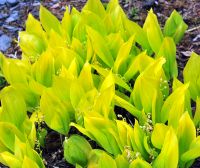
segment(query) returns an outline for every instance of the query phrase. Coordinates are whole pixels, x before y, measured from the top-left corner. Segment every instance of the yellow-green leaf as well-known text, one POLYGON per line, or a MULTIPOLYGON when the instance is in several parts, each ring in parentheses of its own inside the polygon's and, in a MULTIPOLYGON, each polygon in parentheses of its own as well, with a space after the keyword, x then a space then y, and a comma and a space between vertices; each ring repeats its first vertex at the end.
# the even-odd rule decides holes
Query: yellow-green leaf
POLYGON ((163 39, 163 35, 157 19, 156 15, 154 14, 152 8, 149 12, 144 24, 143 29, 146 32, 149 43, 153 51, 157 54, 159 52, 163 39))
POLYGON ((176 44, 181 40, 185 32, 188 27, 186 23, 183 20, 183 19, 179 13, 178 13, 175 9, 167 20, 164 27, 164 35, 170 37, 172 37, 174 40, 176 44))
POLYGON ((61 28, 59 20, 49 11, 44 7, 41 4, 40 9, 40 20, 42 24, 43 27, 48 34, 51 30, 52 29, 59 34, 61 33, 61 28))
POLYGON ((153 164, 153 168, 159 168, 163 167, 170 168, 177 168, 178 164, 179 157, 178 148, 178 140, 176 135, 175 132, 172 127, 168 130, 168 131, 165 137, 165 138, 162 149, 160 153, 156 159, 154 160, 153 164))

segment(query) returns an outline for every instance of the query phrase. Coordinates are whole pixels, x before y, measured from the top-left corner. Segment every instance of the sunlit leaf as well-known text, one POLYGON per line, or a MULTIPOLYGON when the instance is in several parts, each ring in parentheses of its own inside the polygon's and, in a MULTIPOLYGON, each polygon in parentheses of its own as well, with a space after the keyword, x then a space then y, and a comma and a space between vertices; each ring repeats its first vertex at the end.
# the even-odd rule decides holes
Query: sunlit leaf
POLYGON ((178 13, 175 9, 167 20, 164 27, 164 35, 170 37, 172 37, 174 40, 176 44, 181 40, 185 32, 188 27, 186 23, 183 20, 183 19, 179 13, 178 13))
POLYGON ((185 84, 186 82, 190 82, 189 88, 191 96, 193 100, 196 100, 197 96, 200 96, 200 77, 199 79, 200 73, 200 65, 199 67, 200 61, 200 56, 198 54, 194 53, 192 53, 189 60, 186 65, 183 72, 184 80, 185 84))
POLYGON ((146 32, 149 43, 153 51, 157 54, 159 52, 163 39, 163 35, 157 19, 156 15, 154 14, 152 8, 149 12, 144 24, 143 29, 146 32))
POLYGON ((170 128, 167 133, 165 137, 164 143, 163 144, 162 149, 160 153, 156 159, 154 160, 153 164, 153 168, 159 168, 164 167, 177 168, 178 164, 179 153, 178 152, 178 142, 177 137, 173 129, 174 128, 170 128))
POLYGON ((163 66, 163 68, 165 72, 165 74, 168 79, 177 77, 178 73, 178 70, 176 60, 176 47, 174 42, 172 38, 166 37, 165 37, 162 43, 158 53, 156 56, 156 58, 160 57, 164 57, 166 59, 166 63, 163 66))
POLYGON ((52 29, 56 32, 60 34, 61 32, 61 28, 59 20, 49 11, 44 7, 42 6, 40 6, 40 20, 42 24, 43 27, 48 34, 51 30, 52 29))
POLYGON ((159 149, 161 149, 163 145, 166 134, 169 129, 168 126, 167 126, 163 124, 157 123, 154 127, 154 129, 151 136, 151 141, 154 146, 159 149))

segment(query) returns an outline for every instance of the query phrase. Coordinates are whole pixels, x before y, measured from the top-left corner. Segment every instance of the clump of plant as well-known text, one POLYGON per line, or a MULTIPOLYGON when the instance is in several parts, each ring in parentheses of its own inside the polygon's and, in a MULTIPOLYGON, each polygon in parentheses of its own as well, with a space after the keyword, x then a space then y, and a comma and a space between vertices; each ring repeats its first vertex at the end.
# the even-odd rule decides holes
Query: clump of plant
POLYGON ((199 126, 200 117, 199 84, 199 55, 193 53, 184 70, 184 83, 177 79, 178 71, 176 60, 176 45, 183 36, 187 26, 178 12, 174 11, 167 20, 163 30, 160 27, 156 15, 150 10, 143 27, 128 19, 119 4, 117 0, 112 0, 104 7, 99 0, 88 0, 81 13, 74 8, 70 11, 68 7, 61 22, 41 5, 40 12, 40 21, 36 20, 30 13, 26 22, 26 30, 19 33, 20 38, 19 42, 22 52, 22 60, 12 59, 0 55, 0 65, 2 73, 8 84, 0 93, 1 104, 0 115, 0 162, 10 167, 16 168, 21 167, 45 167, 41 157, 35 150, 39 144, 44 145, 44 137, 47 131, 35 128, 35 123, 45 122, 50 128, 67 137, 63 143, 64 149, 64 156, 67 161, 77 167, 90 167, 143 168, 165 168, 190 167, 196 158, 200 156, 199 141, 196 130, 199 126), (74 127, 86 137, 75 135, 69 135, 70 127, 74 127), (117 109, 123 110, 133 116, 135 120, 127 118, 124 114, 119 117, 117 109), (85 137, 96 142, 100 149, 93 149, 85 137), (197 105, 194 116, 191 108, 191 98, 197 105), (173 81, 172 93, 169 89, 169 81, 173 81))

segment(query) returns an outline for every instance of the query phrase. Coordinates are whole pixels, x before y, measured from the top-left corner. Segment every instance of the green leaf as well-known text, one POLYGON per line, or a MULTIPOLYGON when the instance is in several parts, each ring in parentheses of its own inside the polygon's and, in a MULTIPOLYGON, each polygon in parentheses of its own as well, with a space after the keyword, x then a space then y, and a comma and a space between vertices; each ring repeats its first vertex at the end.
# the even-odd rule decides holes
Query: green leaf
POLYGON ((135 35, 136 42, 140 44, 142 47, 142 48, 147 50, 149 54, 150 52, 151 54, 151 48, 149 43, 148 40, 147 36, 145 32, 139 25, 134 22, 127 19, 125 19, 124 24, 125 28, 127 31, 129 36, 135 35))
POLYGON ((40 23, 37 19, 35 19, 31 13, 29 13, 26 23, 26 32, 34 35, 39 37, 40 38, 44 40, 45 43, 46 37, 45 33, 40 23))
POLYGON ((99 113, 106 118, 110 118, 111 119, 115 118, 115 114, 113 112, 114 107, 113 106, 113 99, 115 94, 115 90, 114 79, 112 73, 113 72, 110 72, 103 82, 101 86, 99 94, 95 101, 94 106, 94 111, 98 112, 99 113), (106 103, 105 101, 106 98, 106 103))
POLYGON ((47 87, 50 87, 52 85, 53 75, 55 74, 54 63, 54 59, 51 50, 48 50, 42 54, 39 58, 37 62, 35 62, 32 66, 32 71, 34 79, 41 84, 47 87))
POLYGON ((101 36, 98 32, 93 29, 89 27, 87 27, 87 33, 90 39, 93 46, 93 48, 98 57, 109 67, 112 67, 114 63, 114 61, 112 55, 109 50, 106 44, 106 42, 103 36, 101 36))
POLYGON ((143 52, 139 54, 134 58, 133 59, 130 64, 125 74, 124 75, 125 79, 129 81, 130 80, 136 77, 136 76, 138 72, 141 73, 153 62, 154 62, 154 59, 146 54, 146 50, 145 52, 143 52))
POLYGON ((178 42, 179 43, 188 27, 186 23, 183 20, 183 19, 179 13, 178 13, 175 9, 167 20, 164 27, 164 35, 170 37, 172 37, 177 45, 178 42))
POLYGON ((117 166, 115 160, 109 155, 105 153, 103 153, 100 158, 98 164, 99 168, 117 168, 117 166))
POLYGON ((198 136, 190 145, 190 149, 184 153, 182 154, 181 159, 182 162, 186 163, 199 157, 200 155, 200 136, 198 136))
POLYGON ((147 162, 139 158, 136 159, 130 163, 129 168, 152 168, 152 166, 147 162))
POLYGON ((86 62, 83 67, 81 72, 78 78, 78 82, 80 82, 82 86, 85 91, 88 91, 94 88, 93 80, 91 70, 91 66, 90 64, 86 62))
POLYGON ((41 4, 40 9, 40 14, 39 12, 40 17, 40 20, 42 24, 43 27, 47 33, 50 33, 51 29, 52 29, 59 34, 61 34, 61 26, 59 20, 44 7, 41 4))
POLYGON ((176 59, 176 46, 172 38, 166 37, 165 37, 159 50, 158 55, 157 53, 156 58, 163 57, 166 59, 166 63, 163 66, 164 72, 165 70, 165 74, 167 78, 167 79, 174 78, 176 78, 178 74, 178 69, 176 59))
POLYGON ((170 168, 177 168, 178 164, 178 160, 179 156, 178 151, 178 142, 177 137, 173 129, 174 128, 170 128, 167 133, 164 141, 162 149, 160 153, 156 159, 154 160, 153 164, 153 168, 159 168, 163 167, 170 168))
POLYGON ((181 117, 179 121, 178 132, 177 130, 177 135, 179 142, 179 152, 180 158, 182 154, 188 150, 189 150, 190 145, 196 138, 196 129, 194 124, 188 113, 189 112, 185 112, 181 117))
POLYGON ((169 130, 168 126, 165 126, 167 125, 161 123, 157 123, 156 125, 155 123, 154 129, 151 136, 151 141, 154 146, 155 147, 159 149, 161 149, 163 145, 166 135, 167 131, 169 130))
POLYGON ((156 15, 154 14, 152 8, 149 12, 144 24, 143 29, 146 32, 149 43, 153 51, 154 51, 157 55, 159 51, 163 40, 163 35, 157 19, 156 15))
POLYGON ((121 70, 120 67, 122 67, 123 63, 124 65, 128 59, 133 43, 134 37, 133 35, 132 37, 130 37, 128 41, 123 44, 120 48, 118 53, 114 64, 113 71, 116 73, 122 74, 124 71, 125 70, 121 70))
MULTIPOLYGON (((165 62, 165 59, 161 58, 157 60, 149 65, 138 77, 135 82, 133 91, 131 94, 130 98, 131 102, 133 102, 138 109, 140 110, 144 109, 145 113, 149 113, 152 112, 152 100, 155 99, 157 100, 155 102, 161 105, 162 103, 162 93, 160 89, 160 79, 161 79, 163 75, 162 66, 165 62), (155 97, 156 94, 156 99, 155 97)), ((156 111, 159 111, 159 109, 156 109, 156 111)), ((155 107, 160 107, 156 105, 155 107)))
POLYGON ((88 0, 86 4, 83 8, 82 10, 84 10, 82 11, 86 10, 90 11, 96 14, 100 17, 103 18, 104 17, 106 13, 104 7, 101 2, 100 0, 92 1, 94 0, 88 0))
POLYGON ((197 96, 196 103, 196 109, 194 117, 194 122, 195 126, 198 126, 200 123, 200 98, 198 97, 197 96))
POLYGON ((129 167, 129 162, 122 156, 124 155, 118 155, 115 159, 115 160, 117 167, 118 168, 125 168, 129 167))
POLYGON ((22 127, 23 122, 25 121, 26 115, 26 111, 27 111, 25 102, 23 98, 19 92, 17 90, 10 86, 10 87, 3 88, 5 89, 1 92, 1 99, 2 111, 0 114, 0 120, 4 122, 9 122, 13 124, 19 129, 23 128, 22 127))
POLYGON ((121 37, 120 33, 112 33, 110 34, 109 34, 106 36, 107 40, 107 45, 112 55, 114 60, 115 60, 117 56, 120 49, 120 48, 124 42, 123 38, 121 37))
POLYGON ((72 35, 74 26, 73 19, 74 21, 73 17, 73 14, 70 14, 70 10, 66 5, 66 10, 62 19, 61 23, 62 33, 64 37, 66 37, 68 44, 70 44, 72 39, 72 35))
POLYGON ((45 51, 47 46, 46 45, 45 41, 39 37, 33 34, 26 32, 20 32, 19 35, 20 38, 19 45, 24 55, 27 56, 31 62, 35 62, 37 58, 38 58, 41 53, 45 51))
POLYGON ((70 98, 73 108, 76 109, 82 97, 84 96, 85 92, 83 88, 80 83, 77 82, 79 81, 75 81, 71 84, 70 91, 70 98))
POLYGON ((64 156, 66 160, 70 163, 74 165, 78 164, 84 167, 85 166, 86 166, 88 162, 89 154, 91 152, 92 148, 87 140, 81 136, 77 135, 72 135, 70 138, 65 140, 64 143, 64 156))
POLYGON ((133 138, 132 136, 135 145, 135 149, 133 145, 134 152, 135 151, 140 152, 143 158, 148 159, 148 154, 145 148, 143 143, 145 135, 144 132, 140 127, 137 120, 135 120, 134 130, 133 134, 133 138))
POLYGON ((26 156, 25 156, 22 164, 22 168, 28 168, 26 167, 35 168, 39 168, 39 166, 31 159, 26 156))
MULTIPOLYGON (((128 91, 132 92, 130 91, 132 91, 130 87, 124 80, 123 78, 122 80, 122 77, 116 74, 113 74, 114 79, 115 83, 128 91)), ((104 77, 106 77, 109 72, 108 70, 97 65, 92 65, 92 66, 98 73, 104 77)))
POLYGON ((21 168, 21 161, 17 158, 16 157, 16 156, 6 151, 7 152, 4 152, 0 153, 0 162, 7 166, 14 168, 21 168))
POLYGON ((70 108, 68 108, 59 98, 55 96, 51 90, 47 90, 42 94, 40 104, 41 111, 44 113, 45 118, 44 119, 46 123, 51 129, 55 130, 60 133, 65 135, 69 132, 70 114, 72 112, 68 111, 72 109, 70 108))
POLYGON ((15 139, 16 137, 20 139, 23 142, 25 142, 25 137, 17 128, 17 127, 12 124, 11 124, 7 122, 0 122, 0 142, 7 148, 11 151, 13 152, 14 150, 15 143, 15 139))
POLYGON ((183 72, 184 80, 185 84, 186 82, 190 82, 189 88, 191 96, 193 100, 196 100, 197 96, 200 96, 200 77, 199 79, 200 73, 200 65, 199 67, 200 61, 200 56, 198 54, 194 53, 192 53, 189 60, 186 65, 183 72))
POLYGON ((118 145, 115 139, 112 134, 111 134, 106 130, 111 129, 115 128, 114 127, 114 123, 112 121, 105 118, 89 117, 85 117, 84 120, 84 124, 87 131, 94 136, 96 142, 102 146, 105 150, 111 154, 116 155, 120 153, 120 150, 118 145))
POLYGON ((181 116, 185 111, 190 111, 190 107, 187 103, 187 98, 189 97, 186 97, 187 90, 189 86, 189 84, 184 84, 175 90, 166 100, 163 105, 161 112, 161 120, 164 124, 168 119, 168 124, 172 126, 176 129, 178 127, 178 123, 181 116), (177 98, 178 96, 178 100, 177 98))
POLYGON ((6 81, 10 84, 23 83, 27 83, 28 77, 29 77, 30 69, 30 64, 26 61, 25 60, 23 61, 16 59, 11 59, 7 58, 2 55, 1 69, 2 69, 3 74, 6 79, 6 81))
POLYGON ((115 96, 114 98, 115 102, 116 105, 125 109, 134 116, 138 118, 139 120, 142 114, 141 113, 141 111, 140 111, 134 106, 130 103, 122 98, 116 95, 115 96))
POLYGON ((100 17, 96 14, 90 11, 84 10, 82 13, 82 19, 83 19, 85 24, 89 26, 98 32, 102 35, 106 35, 106 28, 101 17, 100 17))

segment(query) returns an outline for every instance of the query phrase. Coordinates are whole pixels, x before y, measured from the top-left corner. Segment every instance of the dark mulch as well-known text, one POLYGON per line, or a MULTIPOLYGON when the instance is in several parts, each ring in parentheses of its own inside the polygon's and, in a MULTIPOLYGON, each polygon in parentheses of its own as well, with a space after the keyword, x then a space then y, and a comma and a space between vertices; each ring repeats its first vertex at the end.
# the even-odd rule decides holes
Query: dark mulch
MULTIPOLYGON (((164 26, 165 21, 172 11, 175 9, 180 12, 189 27, 181 43, 177 47, 177 57, 180 75, 179 74, 179 79, 182 80, 182 71, 189 57, 192 50, 200 55, 200 4, 199 0, 172 0, 168 1, 164 0, 119 0, 123 8, 131 19, 137 22, 141 25, 143 24, 147 14, 147 9, 148 11, 152 7, 157 15, 162 27, 164 26)), ((3 5, 0 5, 0 35, 6 35, 14 39, 11 44, 11 46, 6 50, 2 52, 9 57, 19 58, 21 53, 18 46, 16 42, 18 37, 18 31, 25 29, 25 21, 27 18, 29 12, 31 12, 34 16, 38 18, 38 13, 40 4, 40 0, 19 0, 16 4, 11 6, 7 4, 3 5), (7 19, 11 16, 11 22, 7 19), (16 16, 15 14, 19 14, 16 16)), ((49 129, 48 134, 46 138, 46 142, 45 146, 43 150, 43 156, 46 167, 51 168, 71 168, 74 166, 67 164, 63 157, 63 149, 62 144, 65 137, 62 137, 57 133, 49 129)), ((75 7, 80 10, 83 6, 87 0, 65 0, 61 1, 57 0, 43 0, 41 3, 46 7, 52 11, 59 19, 61 19, 65 10, 65 6, 71 5, 75 7)), ((200 168, 200 161, 198 158, 197 161, 193 164, 193 168, 200 168)), ((6 167, 0 164, 0 168, 4 168, 6 167)), ((105 3, 108 0, 104 0, 105 3)), ((129 118, 131 116, 126 116, 129 118)))

